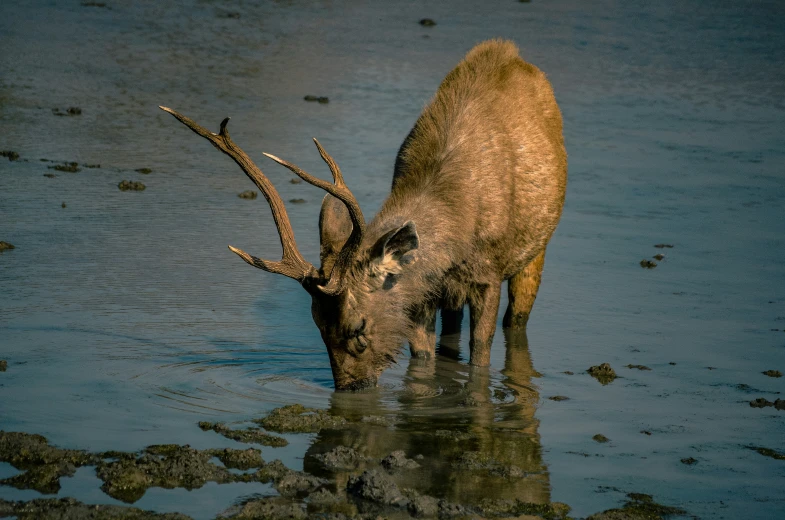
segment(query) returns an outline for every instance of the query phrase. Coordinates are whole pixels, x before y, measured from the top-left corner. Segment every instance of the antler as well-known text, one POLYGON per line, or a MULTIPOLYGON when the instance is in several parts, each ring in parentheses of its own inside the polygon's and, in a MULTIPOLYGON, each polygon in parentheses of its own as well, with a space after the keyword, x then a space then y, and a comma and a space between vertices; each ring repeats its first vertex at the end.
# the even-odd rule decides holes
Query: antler
POLYGON ((269 261, 257 258, 229 245, 229 249, 251 265, 269 272, 285 275, 298 281, 302 284, 308 277, 317 274, 314 266, 305 260, 297 249, 293 231, 282 199, 270 181, 252 161, 243 150, 238 147, 231 139, 226 127, 230 118, 226 118, 221 122, 219 135, 209 131, 192 120, 167 107, 160 106, 159 108, 169 113, 194 132, 210 141, 218 149, 229 156, 241 167, 244 172, 256 185, 269 203, 279 234, 283 252, 281 262, 269 261))
POLYGON ((322 158, 329 167, 335 183, 330 183, 314 177, 298 167, 271 154, 263 153, 268 157, 287 168, 307 182, 324 190, 341 201, 347 207, 353 226, 352 232, 341 250, 335 263, 327 284, 323 286, 318 286, 321 291, 329 295, 336 295, 343 290, 346 280, 345 275, 361 243, 365 229, 365 220, 358 202, 352 193, 345 184, 340 170, 337 164, 314 137, 314 142, 322 158))

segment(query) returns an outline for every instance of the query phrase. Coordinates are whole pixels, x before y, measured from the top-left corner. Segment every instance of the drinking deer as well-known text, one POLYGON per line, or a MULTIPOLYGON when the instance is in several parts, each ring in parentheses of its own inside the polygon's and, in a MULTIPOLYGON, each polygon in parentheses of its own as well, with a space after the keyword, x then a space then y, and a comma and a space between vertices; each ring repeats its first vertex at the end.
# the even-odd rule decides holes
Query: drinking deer
POLYGON ((232 158, 266 197, 279 232, 283 251, 281 261, 262 260, 230 245, 230 249, 250 265, 297 280, 312 297, 312 315, 326 345, 336 388, 352 390, 375 385, 379 374, 393 361, 406 341, 414 357, 434 355, 436 309, 441 309, 445 328, 459 326, 462 308, 467 302, 470 309, 470 364, 487 367, 496 324, 502 283, 508 281, 509 304, 502 323, 507 327, 525 327, 538 290, 546 247, 560 217, 565 194, 567 171, 561 116, 548 80, 538 68, 522 60, 512 42, 493 40, 478 44, 446 77, 401 146, 396 159, 391 192, 374 219, 367 225, 357 200, 346 185, 338 165, 315 139, 316 148, 333 175, 333 184, 317 178, 281 158, 265 154, 307 182, 326 191, 319 218, 321 267, 317 269, 300 255, 283 202, 270 181, 229 136, 226 117, 217 135, 171 109, 160 107, 232 158))

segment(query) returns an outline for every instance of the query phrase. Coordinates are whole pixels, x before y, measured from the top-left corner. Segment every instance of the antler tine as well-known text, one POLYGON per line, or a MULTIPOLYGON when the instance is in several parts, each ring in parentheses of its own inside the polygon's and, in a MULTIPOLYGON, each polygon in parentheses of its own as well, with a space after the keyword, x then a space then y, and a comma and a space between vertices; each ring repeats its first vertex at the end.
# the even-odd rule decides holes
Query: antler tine
POLYGON ((341 292, 345 284, 345 274, 356 252, 359 248, 365 229, 365 221, 359 204, 353 194, 345 184, 340 170, 337 164, 315 138, 314 140, 320 155, 330 169, 334 179, 334 183, 330 183, 314 177, 295 165, 268 153, 263 154, 285 167, 307 182, 324 190, 341 201, 346 207, 353 225, 352 231, 338 256, 327 284, 319 287, 325 294, 335 295, 341 292))
POLYGON ((274 273, 281 274, 297 280, 301 283, 310 275, 315 274, 315 269, 313 265, 306 261, 298 251, 290 221, 283 202, 277 191, 269 180, 253 162, 244 151, 231 140, 227 129, 228 117, 221 122, 220 131, 217 135, 201 126, 189 118, 169 108, 161 106, 159 108, 172 115, 195 133, 205 138, 218 149, 233 159, 260 190, 268 202, 270 206, 276 226, 278 230, 283 251, 281 262, 276 262, 263 260, 250 255, 242 250, 229 246, 231 250, 252 266, 274 273))

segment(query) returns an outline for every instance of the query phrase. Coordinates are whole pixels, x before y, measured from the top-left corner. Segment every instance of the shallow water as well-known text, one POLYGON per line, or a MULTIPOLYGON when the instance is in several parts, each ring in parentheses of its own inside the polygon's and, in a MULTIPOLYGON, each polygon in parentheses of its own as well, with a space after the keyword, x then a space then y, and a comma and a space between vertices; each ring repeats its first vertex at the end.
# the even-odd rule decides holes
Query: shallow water
MULTIPOLYGON (((785 513, 785 464, 747 449, 751 445, 785 451, 785 412, 747 406, 756 396, 775 400, 785 381, 760 374, 767 369, 785 370, 785 276, 781 268, 785 241, 785 65, 785 9, 780 2, 563 2, 337 3, 185 1, 110 3, 105 8, 50 1, 0 6, 0 149, 19 152, 21 161, 0 160, 0 238, 17 246, 0 254, 0 359, 8 359, 8 370, 0 375, 0 430, 40 433, 62 448, 136 450, 153 443, 178 443, 200 448, 240 445, 195 427, 199 420, 241 423, 283 404, 298 403, 353 414, 389 416, 393 427, 355 431, 351 442, 378 458, 403 445, 412 454, 425 449, 422 433, 443 427, 479 432, 475 449, 524 468, 527 476, 515 482, 473 481, 446 463, 457 456, 450 444, 426 448, 434 456, 416 484, 451 500, 485 489, 535 501, 565 501, 578 517, 616 506, 628 491, 646 492, 703 518, 773 518, 785 513), (474 43, 492 37, 513 38, 526 58, 548 74, 563 112, 571 172, 564 215, 549 248, 543 282, 526 337, 495 336, 490 371, 468 368, 467 333, 461 341, 463 360, 419 365, 404 357, 383 376, 379 390, 356 396, 334 394, 326 352, 309 313, 309 297, 289 279, 253 270, 225 249, 228 243, 270 259, 278 254, 277 234, 264 199, 242 200, 236 194, 253 187, 232 162, 156 107, 171 106, 214 130, 228 114, 232 136, 260 165, 286 199, 307 199, 288 208, 301 252, 314 263, 318 258, 317 218, 322 194, 314 187, 290 184, 291 174, 262 157, 266 150, 327 178, 310 138, 316 135, 337 160, 367 216, 375 212, 388 191, 396 149, 439 82, 474 43), (604 387, 583 371, 605 361, 622 377, 604 387), (102 165, 75 173, 52 171, 41 159, 102 165), (116 186, 123 178, 146 183, 144 192, 120 192, 116 186), (638 262, 661 251, 667 256, 655 269, 641 269, 638 262), (329 96, 329 104, 306 103, 307 94, 329 96), (54 116, 72 106, 83 109, 80 116, 54 116), (612 440, 604 445, 591 440, 599 432, 612 440), (437 21, 433 28, 416 23, 425 16, 437 21), (628 364, 645 364, 651 371, 624 368, 628 364)), ((269 492, 265 486, 231 484, 192 491, 152 489, 134 506, 211 518, 242 496, 269 492)), ((279 458, 294 469, 341 440, 326 433, 288 436, 288 448, 264 448, 265 460, 279 458)), ((93 503, 116 503, 98 490, 100 481, 84 467, 59 493, 93 503)), ((40 494, 0 486, 0 499, 30 499, 40 494)), ((0 462, 0 479, 17 471, 0 462)))

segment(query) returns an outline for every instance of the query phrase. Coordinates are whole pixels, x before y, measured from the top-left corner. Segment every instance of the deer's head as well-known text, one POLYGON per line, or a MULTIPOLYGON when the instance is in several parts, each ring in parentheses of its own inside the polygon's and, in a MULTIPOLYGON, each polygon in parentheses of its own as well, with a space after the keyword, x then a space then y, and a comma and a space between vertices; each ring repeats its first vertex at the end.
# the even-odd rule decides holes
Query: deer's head
POLYGON ((395 358, 407 336, 410 325, 400 282, 406 276, 407 266, 416 261, 419 239, 413 222, 403 222, 375 237, 366 237, 365 221, 357 200, 345 184, 339 167, 314 138, 318 151, 331 170, 334 182, 330 183, 312 176, 296 166, 270 154, 264 154, 287 168, 307 182, 328 192, 323 202, 320 217, 321 268, 317 269, 303 258, 297 249, 292 229, 283 201, 269 180, 244 152, 231 139, 226 128, 229 118, 223 120, 218 134, 212 133, 188 118, 166 107, 160 107, 233 159, 256 185, 268 201, 279 232, 283 252, 281 261, 262 260, 230 245, 231 250, 252 266, 297 280, 312 297, 312 316, 327 347, 336 389, 353 390, 375 385, 379 375, 395 358))

